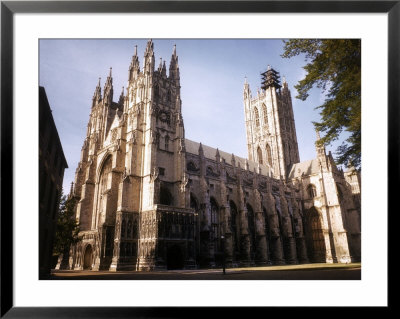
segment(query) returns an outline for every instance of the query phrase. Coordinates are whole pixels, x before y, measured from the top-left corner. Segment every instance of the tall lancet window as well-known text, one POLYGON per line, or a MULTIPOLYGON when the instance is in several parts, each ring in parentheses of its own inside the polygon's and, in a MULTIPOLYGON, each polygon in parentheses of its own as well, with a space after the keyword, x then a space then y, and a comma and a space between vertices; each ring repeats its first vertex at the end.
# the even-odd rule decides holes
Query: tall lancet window
POLYGON ((259 146, 257 150, 258 160, 259 164, 263 164, 262 156, 262 152, 260 147, 259 146))
POLYGON ((263 109, 263 114, 264 118, 263 116, 264 125, 267 126, 268 126, 268 122, 267 109, 265 104, 262 105, 263 109))
POLYGON ((218 251, 219 237, 220 239, 219 232, 219 209, 218 205, 216 201, 212 196, 210 199, 210 208, 211 217, 210 215, 211 223, 211 240, 215 241, 215 244, 218 251))
POLYGON ((256 127, 259 127, 260 126, 259 115, 258 109, 255 107, 254 109, 255 119, 256 127))
POLYGON ((270 146, 267 143, 266 148, 266 154, 267 162, 271 168, 272 166, 272 155, 270 146))
POLYGON ((169 136, 167 136, 169 135, 165 136, 165 150, 168 151, 169 149, 169 136))
MULTIPOLYGON (((100 177, 99 182, 100 180, 99 186, 100 192, 100 196, 102 196, 107 190, 108 178, 112 168, 112 158, 110 155, 104 162, 103 167, 101 171, 100 177)), ((101 207, 100 210, 103 208, 100 206, 101 207)))

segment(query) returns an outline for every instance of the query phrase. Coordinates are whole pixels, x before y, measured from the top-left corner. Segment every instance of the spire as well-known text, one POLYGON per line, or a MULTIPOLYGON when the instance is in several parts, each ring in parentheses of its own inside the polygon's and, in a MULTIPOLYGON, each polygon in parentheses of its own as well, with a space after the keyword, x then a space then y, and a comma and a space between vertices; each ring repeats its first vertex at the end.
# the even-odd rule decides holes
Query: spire
POLYGON ((160 73, 162 69, 162 58, 160 58, 159 69, 160 73))
POLYGON ((154 54, 153 53, 154 45, 152 41, 152 39, 149 39, 147 43, 145 52, 145 56, 150 55, 154 54))
POLYGON ((218 164, 220 161, 220 154, 218 149, 217 147, 215 158, 216 156, 216 160, 218 164))
POLYGON ((75 183, 71 182, 70 193, 69 194, 69 198, 72 198, 74 194, 74 184, 75 183))
POLYGON ((232 166, 236 167, 235 166, 235 157, 233 153, 232 152, 231 162, 232 166))
POLYGON ((154 45, 151 39, 147 42, 147 44, 144 56, 144 69, 145 73, 152 73, 154 70, 154 62, 155 64, 154 57, 154 45))
POLYGON ((199 155, 203 156, 204 155, 203 146, 202 148, 202 143, 200 142, 199 148, 198 153, 199 151, 199 155))
POLYGON ((179 80, 180 75, 179 74, 178 57, 176 53, 176 45, 174 45, 173 52, 170 63, 169 72, 169 77, 176 80, 179 80))
POLYGON ((249 98, 250 98, 251 94, 249 84, 247 80, 247 76, 245 76, 244 89, 244 94, 243 92, 244 98, 245 100, 249 98))
POLYGON ((282 86, 285 91, 288 90, 288 84, 286 80, 286 78, 284 75, 282 78, 282 86))
POLYGON ((99 76, 99 80, 97 85, 95 89, 95 91, 93 97, 92 107, 94 106, 101 101, 102 98, 101 93, 101 86, 100 81, 101 83, 101 79, 99 76))
POLYGON ((166 77, 166 65, 164 60, 163 62, 162 70, 161 74, 166 77))
POLYGON ((318 129, 316 129, 317 140, 316 141, 315 146, 316 144, 316 149, 318 158, 325 160, 326 156, 326 154, 325 145, 321 143, 321 139, 320 134, 318 129))
POLYGON ((138 57, 137 52, 137 45, 135 45, 134 55, 132 57, 131 63, 129 69, 129 74, 128 78, 130 82, 131 81, 137 78, 137 76, 140 72, 140 66, 138 57))
POLYGON ((112 67, 110 67, 109 76, 108 74, 104 88, 104 99, 105 103, 109 105, 112 103, 113 95, 113 86, 112 71, 112 67))

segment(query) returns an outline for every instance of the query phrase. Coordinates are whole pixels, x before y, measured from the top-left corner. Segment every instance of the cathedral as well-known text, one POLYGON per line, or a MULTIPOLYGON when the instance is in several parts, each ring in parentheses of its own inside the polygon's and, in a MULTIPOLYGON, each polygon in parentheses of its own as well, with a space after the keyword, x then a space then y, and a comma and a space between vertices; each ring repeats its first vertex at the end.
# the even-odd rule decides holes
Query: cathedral
POLYGON ((337 168, 331 153, 326 154, 324 146, 316 146, 316 159, 300 162, 291 96, 286 79, 281 80, 278 72, 270 67, 262 74, 261 89, 253 95, 246 79, 243 90, 243 100, 248 151, 248 159, 186 139, 180 94, 180 75, 177 52, 174 46, 168 72, 165 62, 155 66, 153 41, 149 40, 144 53, 143 64, 141 68, 136 48, 129 67, 128 82, 115 103, 111 68, 102 90, 99 80, 93 96, 87 130, 70 195, 77 199, 76 219, 80 226, 79 241, 70 248, 68 269, 121 270, 189 269, 220 267, 223 263, 229 267, 308 263, 348 263, 361 260, 361 206, 360 173, 353 168, 345 172, 337 168))

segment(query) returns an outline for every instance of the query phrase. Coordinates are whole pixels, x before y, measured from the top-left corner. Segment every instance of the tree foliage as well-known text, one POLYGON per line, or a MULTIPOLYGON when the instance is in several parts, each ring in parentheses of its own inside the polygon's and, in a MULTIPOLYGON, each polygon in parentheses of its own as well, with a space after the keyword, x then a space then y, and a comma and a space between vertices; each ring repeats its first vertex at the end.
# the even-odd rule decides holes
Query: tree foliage
POLYGON ((336 151, 338 164, 360 168, 361 162, 361 41, 357 39, 329 39, 325 40, 317 39, 296 39, 284 41, 284 52, 281 57, 288 58, 305 53, 305 60, 307 64, 303 67, 306 72, 306 76, 295 87, 298 93, 297 98, 304 101, 308 98, 310 89, 315 86, 322 89, 325 94, 325 103, 315 108, 320 110, 321 120, 313 123, 317 130, 325 133, 318 143, 328 145, 339 138, 340 133, 344 130, 348 132, 349 136, 336 151))
POLYGON ((53 252, 58 255, 63 253, 69 249, 70 245, 76 243, 78 240, 79 226, 75 219, 75 213, 76 199, 73 197, 68 197, 64 195, 61 195, 55 236, 53 252))

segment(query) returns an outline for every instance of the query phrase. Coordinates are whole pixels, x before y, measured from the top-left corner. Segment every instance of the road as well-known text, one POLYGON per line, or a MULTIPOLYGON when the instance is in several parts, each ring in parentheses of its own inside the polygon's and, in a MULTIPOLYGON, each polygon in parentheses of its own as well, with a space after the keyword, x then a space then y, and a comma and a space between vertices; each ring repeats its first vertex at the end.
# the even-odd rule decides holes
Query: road
POLYGON ((361 264, 350 264, 346 265, 338 264, 308 264, 304 265, 296 265, 276 266, 260 267, 232 268, 226 269, 225 276, 221 269, 176 270, 153 271, 149 272, 123 271, 114 272, 102 271, 59 271, 53 270, 49 279, 54 280, 154 280, 361 280, 361 264))

